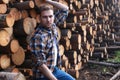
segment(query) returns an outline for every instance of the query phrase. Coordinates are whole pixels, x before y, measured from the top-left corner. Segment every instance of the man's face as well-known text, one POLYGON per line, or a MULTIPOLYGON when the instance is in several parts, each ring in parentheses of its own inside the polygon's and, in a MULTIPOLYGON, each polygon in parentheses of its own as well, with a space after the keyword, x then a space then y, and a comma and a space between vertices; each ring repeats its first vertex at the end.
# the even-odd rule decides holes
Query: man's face
POLYGON ((53 23, 54 23, 54 15, 53 10, 48 10, 41 12, 40 21, 42 25, 48 28, 50 28, 53 23))

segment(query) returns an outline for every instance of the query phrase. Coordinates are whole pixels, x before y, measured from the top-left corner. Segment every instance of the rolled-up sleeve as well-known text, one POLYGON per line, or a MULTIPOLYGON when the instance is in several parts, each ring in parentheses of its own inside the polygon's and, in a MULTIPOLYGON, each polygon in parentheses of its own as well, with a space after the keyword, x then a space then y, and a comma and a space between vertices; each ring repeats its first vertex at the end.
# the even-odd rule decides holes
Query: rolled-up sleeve
POLYGON ((64 22, 64 21, 67 17, 68 15, 68 11, 70 10, 56 10, 55 13, 55 22, 56 24, 60 24, 64 22))

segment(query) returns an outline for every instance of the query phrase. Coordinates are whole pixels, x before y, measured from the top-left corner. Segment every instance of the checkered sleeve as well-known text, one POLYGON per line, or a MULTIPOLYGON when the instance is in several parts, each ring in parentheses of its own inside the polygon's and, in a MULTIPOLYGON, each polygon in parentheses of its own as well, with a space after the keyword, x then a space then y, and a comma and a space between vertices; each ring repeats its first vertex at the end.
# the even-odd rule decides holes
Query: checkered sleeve
POLYGON ((35 57, 35 60, 34 60, 36 64, 36 66, 41 66, 45 61, 46 63, 45 59, 46 61, 46 56, 44 54, 44 49, 45 45, 42 43, 40 35, 37 35, 33 38, 32 39, 30 45, 31 51, 35 57))
POLYGON ((68 10, 56 10, 55 13, 55 21, 56 25, 63 23, 66 18, 67 18, 68 14, 68 10))

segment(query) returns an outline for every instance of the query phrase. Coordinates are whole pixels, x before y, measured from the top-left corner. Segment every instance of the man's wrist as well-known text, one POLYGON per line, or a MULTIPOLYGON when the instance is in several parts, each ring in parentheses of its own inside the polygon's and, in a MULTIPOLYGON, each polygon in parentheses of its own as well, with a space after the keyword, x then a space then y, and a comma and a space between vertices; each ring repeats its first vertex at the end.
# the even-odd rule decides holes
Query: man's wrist
POLYGON ((51 77, 50 80, 57 80, 57 78, 55 77, 51 77))

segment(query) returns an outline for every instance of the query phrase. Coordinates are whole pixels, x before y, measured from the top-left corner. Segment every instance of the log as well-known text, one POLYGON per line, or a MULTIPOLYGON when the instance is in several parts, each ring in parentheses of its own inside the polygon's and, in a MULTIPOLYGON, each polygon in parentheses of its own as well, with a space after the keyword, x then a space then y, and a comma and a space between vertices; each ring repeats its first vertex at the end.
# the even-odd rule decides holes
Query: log
POLYGON ((85 63, 89 60, 89 52, 87 51, 83 51, 85 52, 81 55, 82 57, 81 62, 82 60, 84 64, 85 63))
POLYGON ((7 11, 7 5, 5 4, 0 4, 0 12, 1 14, 5 14, 7 11))
POLYGON ((81 70, 83 67, 82 59, 81 61, 77 63, 78 67, 78 69, 76 70, 81 70))
POLYGON ((69 5, 70 12, 71 11, 75 10, 71 2, 69 5))
POLYGON ((78 55, 77 58, 78 63, 81 62, 82 58, 83 57, 79 54, 76 55, 78 55))
POLYGON ((7 4, 8 4, 10 0, 0 0, 0 4, 4 3, 7 4))
POLYGON ((71 39, 70 37, 70 42, 74 44, 78 44, 81 43, 81 35, 79 34, 72 34, 71 39))
POLYGON ((29 13, 32 18, 36 18, 37 17, 37 13, 35 9, 31 9, 30 8, 29 13))
MULTIPOLYGON (((8 68, 3 70, 5 72, 16 72, 14 71, 18 72, 17 68, 14 68, 17 66, 13 65, 10 65, 8 68)), ((11 64, 12 64, 12 63, 11 62, 11 64)))
POLYGON ((18 68, 14 67, 11 71, 13 73, 19 73, 20 72, 18 68))
POLYGON ((82 42, 81 48, 82 47, 85 51, 89 51, 90 47, 90 44, 87 42, 82 42))
MULTIPOLYGON (((78 8, 78 1, 76 0, 72 3, 71 2, 71 6, 75 9, 74 10, 80 9, 79 8, 81 5, 80 1, 79 3, 80 3, 78 8)), ((71 7, 71 9, 72 9, 72 8, 71 7)))
POLYGON ((13 27, 14 33, 14 35, 19 36, 26 36, 31 34, 34 30, 34 23, 32 19, 33 18, 28 17, 24 19, 21 19, 17 21, 16 22, 13 27))
POLYGON ((59 53, 61 57, 64 53, 64 47, 61 43, 59 46, 59 53))
POLYGON ((18 40, 14 39, 12 39, 9 46, 12 53, 13 53, 17 52, 20 46, 18 40))
POLYGON ((76 24, 76 30, 80 32, 79 33, 82 35, 80 36, 85 36, 86 34, 86 25, 81 25, 81 22, 80 24, 76 24))
POLYGON ((71 43, 70 49, 74 50, 79 49, 81 49, 81 44, 79 43, 71 43))
POLYGON ((81 25, 85 25, 88 24, 88 19, 86 18, 84 18, 78 22, 82 23, 81 24, 81 25))
POLYGON ((69 50, 70 48, 70 40, 67 38, 63 39, 65 38, 61 38, 60 40, 60 44, 62 44, 64 46, 65 50, 69 50))
POLYGON ((21 12, 21 18, 25 18, 29 17, 29 12, 28 14, 27 10, 23 10, 19 11, 21 12))
POLYGON ((120 69, 116 74, 111 77, 110 80, 116 80, 116 78, 120 76, 120 69))
POLYGON ((18 51, 16 50, 18 50, 20 46, 18 40, 14 39, 10 40, 9 44, 5 46, 0 46, 0 50, 3 54, 3 52, 6 53, 14 53, 18 51))
POLYGON ((68 37, 70 39, 72 34, 71 31, 72 30, 66 29, 61 29, 61 37, 68 37))
POLYGON ((93 36, 93 27, 92 26, 88 26, 86 27, 87 35, 89 35, 93 36))
POLYGON ((92 53, 92 54, 91 58, 94 59, 92 58, 99 59, 104 58, 104 53, 102 52, 96 52, 92 53))
POLYGON ((10 8, 9 13, 10 14, 13 16, 15 21, 22 19, 21 18, 21 12, 16 8, 10 8))
POLYGON ((23 36, 15 36, 18 41, 20 45, 20 47, 21 45, 23 49, 27 49, 28 45, 29 44, 27 40, 29 40, 27 38, 29 37, 23 36))
POLYGON ((84 50, 83 52, 83 48, 79 49, 76 49, 78 55, 81 54, 79 55, 83 54, 84 50))
POLYGON ((66 51, 64 52, 65 56, 67 56, 69 60, 77 59, 77 51, 73 50, 68 50, 70 51, 66 51))
POLYGON ((75 12, 72 13, 77 16, 82 15, 87 15, 88 13, 88 11, 83 9, 81 9, 75 12))
POLYGON ((110 46, 105 48, 107 48, 107 50, 111 51, 120 50, 120 46, 110 46))
POLYGON ((6 55, 8 54, 4 54, 0 56, 0 66, 2 69, 6 69, 11 65, 10 56, 6 55))
POLYGON ((71 3, 73 3, 73 0, 65 0, 66 2, 70 4, 71 3))
POLYGON ((23 63, 21 64, 23 65, 18 65, 17 68, 24 68, 22 69, 27 68, 32 69, 34 65, 33 62, 33 60, 31 59, 25 59, 23 63))
POLYGON ((63 29, 67 28, 66 29, 74 30, 75 28, 75 23, 70 23, 64 22, 63 24, 59 24, 58 27, 61 28, 65 28, 63 29))
POLYGON ((68 59, 64 60, 66 59, 62 59, 62 67, 65 67, 66 70, 68 68, 69 60, 68 59))
POLYGON ((12 27, 14 25, 14 21, 15 21, 13 16, 10 14, 0 14, 0 27, 12 27))
POLYGON ((81 1, 78 1, 77 5, 78 9, 80 9, 82 4, 81 1))
POLYGON ((9 28, 1 28, 7 31, 11 38, 13 35, 13 28, 7 27, 9 28))
POLYGON ((34 0, 35 4, 38 8, 43 4, 45 3, 45 0, 34 0))
POLYGON ((60 41, 61 37, 61 31, 59 27, 57 27, 58 36, 57 37, 57 41, 60 41))
POLYGON ((73 15, 75 14, 69 13, 67 19, 66 17, 66 22, 69 23, 74 23, 72 22, 77 23, 77 16, 73 15))
POLYGON ((26 1, 17 3, 14 3, 13 6, 14 7, 21 10, 24 9, 29 9, 34 8, 34 2, 31 0, 30 1, 26 1))
POLYGON ((19 47, 18 51, 13 54, 12 53, 11 59, 12 57, 12 61, 14 64, 19 66, 20 65, 24 62, 25 58, 25 53, 23 48, 21 47, 19 47))
POLYGON ((69 62, 69 65, 72 65, 70 68, 74 65, 78 64, 77 63, 77 58, 72 59, 68 58, 69 62))
POLYGON ((25 77, 29 76, 33 76, 33 72, 32 69, 26 68, 22 69, 24 68, 18 68, 21 73, 24 74, 25 77))
POLYGON ((93 64, 105 66, 116 67, 120 67, 120 64, 116 64, 104 62, 101 62, 90 60, 86 63, 93 64))
POLYGON ((100 52, 107 53, 107 47, 95 47, 94 50, 94 52, 100 52))
POLYGON ((1 31, 0 29, 0 36, 1 34, 0 39, 0 44, 1 46, 5 46, 8 45, 9 41, 10 43, 10 36, 8 32, 6 30, 2 29, 1 31))
MULTIPOLYGON (((71 68, 69 69, 80 70, 82 67, 82 62, 77 62, 79 63, 73 64, 75 65, 71 64, 71 68)), ((68 68, 67 67, 67 69, 68 69, 68 68)))
POLYGON ((26 80, 24 75, 21 73, 17 73, 5 72, 0 72, 0 79, 5 80, 26 80))
POLYGON ((94 51, 95 46, 92 44, 90 44, 90 50, 89 48, 90 53, 93 53, 94 51))
POLYGON ((86 3, 87 4, 82 4, 81 7, 81 9, 89 9, 90 8, 90 4, 86 3))

